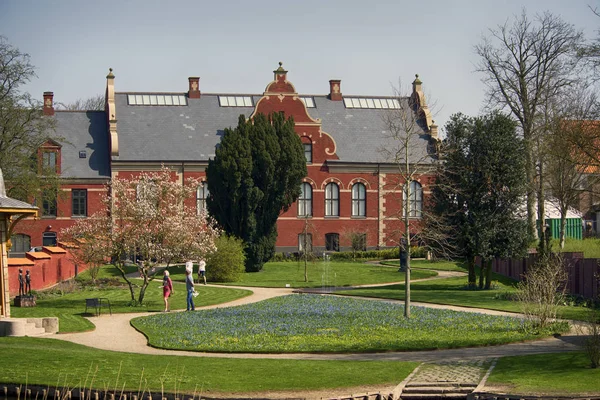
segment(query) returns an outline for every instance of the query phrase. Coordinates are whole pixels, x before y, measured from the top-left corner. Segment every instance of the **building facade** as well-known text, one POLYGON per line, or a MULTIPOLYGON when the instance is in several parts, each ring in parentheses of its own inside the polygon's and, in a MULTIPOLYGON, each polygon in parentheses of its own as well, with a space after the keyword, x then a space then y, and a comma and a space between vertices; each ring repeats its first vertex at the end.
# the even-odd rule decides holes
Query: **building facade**
MULTIPOLYGON (((303 143, 308 172, 302 183, 300 199, 278 219, 277 251, 296 252, 304 249, 336 251, 349 247, 354 238, 366 249, 397 246, 403 226, 403 213, 408 212, 413 229, 418 231, 424 202, 432 184, 438 136, 437 127, 431 119, 418 75, 414 81, 412 94, 406 97, 342 95, 340 80, 329 80, 329 93, 321 95, 299 95, 280 62, 263 94, 217 94, 200 92, 200 77, 188 77, 187 92, 152 93, 120 92, 115 90, 115 77, 111 70, 107 76, 105 111, 55 111, 52 91, 44 93, 44 115, 55 119, 57 135, 64 138, 64 143, 49 142, 40 149, 40 160, 59 169, 64 184, 56 202, 41 202, 41 218, 22 221, 13 237, 13 253, 18 254, 30 247, 56 244, 60 239, 60 232, 79 218, 87 218, 99 210, 101 197, 110 178, 134 176, 143 171, 157 171, 165 164, 182 183, 189 177, 205 179, 205 170, 227 127, 235 127, 240 114, 250 118, 259 113, 281 112, 294 118, 296 131, 303 143)), ((204 185, 198 188, 196 203, 200 211, 211 189, 204 185)))

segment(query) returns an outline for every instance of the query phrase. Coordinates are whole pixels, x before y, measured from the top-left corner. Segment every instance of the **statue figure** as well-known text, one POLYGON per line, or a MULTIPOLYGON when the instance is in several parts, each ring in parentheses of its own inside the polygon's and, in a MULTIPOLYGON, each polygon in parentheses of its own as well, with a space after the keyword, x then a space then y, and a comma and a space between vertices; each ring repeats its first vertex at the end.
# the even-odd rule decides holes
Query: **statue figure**
POLYGON ((31 296, 31 279, 30 270, 26 270, 25 281, 25 293, 30 296, 31 296))
POLYGON ((23 273, 22 269, 19 269, 18 282, 19 280, 19 296, 21 296, 25 294, 24 289, 24 280, 23 273))

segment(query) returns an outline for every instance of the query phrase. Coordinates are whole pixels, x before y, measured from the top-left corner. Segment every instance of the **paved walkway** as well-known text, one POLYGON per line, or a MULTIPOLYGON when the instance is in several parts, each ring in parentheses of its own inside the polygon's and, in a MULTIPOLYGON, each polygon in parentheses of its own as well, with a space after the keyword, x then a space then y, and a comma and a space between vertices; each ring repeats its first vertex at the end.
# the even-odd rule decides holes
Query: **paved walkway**
MULTIPOLYGON (((442 387, 449 384, 459 388, 472 385, 471 390, 478 384, 487 369, 497 358, 507 356, 574 351, 580 349, 581 339, 574 331, 566 335, 534 341, 496 346, 427 351, 339 354, 308 354, 302 353, 282 354, 228 353, 211 353, 167 350, 148 347, 146 338, 131 326, 130 320, 136 317, 149 315, 153 313, 134 313, 126 314, 102 315, 88 318, 96 327, 95 331, 54 335, 50 338, 68 341, 99 349, 129 353, 177 356, 230 358, 297 359, 305 360, 411 361, 424 363, 405 380, 395 388, 366 388, 370 392, 394 393, 411 390, 411 386, 433 385, 442 387)), ((287 288, 257 288, 239 287, 252 290, 252 295, 224 304, 196 308, 208 309, 235 306, 252 303, 297 292, 322 293, 329 293, 339 290, 349 290, 353 288, 321 288, 300 290, 287 288)), ((268 392, 261 397, 276 398, 302 397, 307 399, 340 398, 338 394, 352 389, 306 392, 268 392)), ((482 309, 412 302, 413 306, 448 309, 489 314, 518 316, 518 314, 482 309)), ((433 279, 464 275, 463 273, 451 271, 438 271, 439 275, 433 279)), ((380 299, 369 299, 375 301, 399 302, 394 300, 380 299)), ((355 388, 362 393, 365 388, 355 388)), ((381 284, 360 286, 382 286, 381 284)))
MULTIPOLYGON (((128 313, 124 314, 103 315, 87 318, 97 327, 94 331, 53 335, 52 338, 76 343, 99 349, 142 354, 171 355, 202 357, 293 359, 328 360, 386 360, 431 362, 442 359, 447 360, 485 359, 513 355, 535 354, 553 352, 576 351, 581 338, 574 332, 555 338, 550 338, 534 341, 496 346, 441 350, 401 352, 342 354, 307 354, 303 353, 273 354, 238 353, 211 353, 167 350, 148 347, 146 337, 130 326, 130 320, 136 317, 149 315, 153 313, 128 313)), ((293 293, 298 290, 287 288, 258 288, 238 287, 253 290, 252 295, 228 303, 196 308, 199 310, 235 306, 252 303, 293 293)), ((448 309, 459 311, 484 313, 494 315, 504 315, 519 316, 516 314, 491 310, 469 308, 454 306, 412 302, 413 306, 448 309)), ((440 270, 440 277, 454 276, 453 272, 440 270)), ((306 292, 325 293, 322 289, 307 289, 306 292)), ((347 290, 352 288, 328 288, 327 293, 340 289, 347 290)), ((398 302, 394 300, 380 299, 369 299, 375 301, 398 302)), ((381 284, 360 286, 381 286, 381 284)))

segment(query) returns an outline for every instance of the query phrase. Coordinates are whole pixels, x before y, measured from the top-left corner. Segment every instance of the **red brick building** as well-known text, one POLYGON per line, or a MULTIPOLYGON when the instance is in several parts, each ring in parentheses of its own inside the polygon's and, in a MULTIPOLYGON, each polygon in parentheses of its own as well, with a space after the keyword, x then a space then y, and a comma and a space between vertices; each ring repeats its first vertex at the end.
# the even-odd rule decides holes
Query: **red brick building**
MULTIPOLYGON (((113 177, 160 169, 163 164, 171 168, 181 181, 191 176, 202 178, 209 159, 213 156, 226 127, 234 127, 240 114, 250 119, 254 114, 281 111, 294 118, 296 131, 304 144, 308 175, 303 182, 301 199, 279 218, 277 250, 289 252, 301 250, 305 239, 317 251, 328 250, 335 251, 349 246, 349 235, 363 234, 366 248, 397 246, 402 223, 400 219, 403 201, 403 175, 398 172, 405 159, 391 159, 389 150, 399 147, 399 141, 392 136, 411 130, 408 157, 411 166, 419 165, 419 173, 413 177, 409 201, 409 215, 417 230, 424 199, 430 190, 432 164, 436 158, 437 127, 431 119, 418 76, 414 82, 411 97, 368 96, 342 95, 340 80, 329 80, 329 94, 317 95, 298 94, 280 63, 263 94, 223 94, 201 93, 199 77, 188 78, 188 92, 149 93, 115 91, 115 77, 111 70, 107 77, 105 111, 66 112, 53 109, 53 92, 44 93, 44 114, 56 120, 57 135, 65 138, 64 143, 49 142, 39 151, 42 162, 56 165, 65 181, 57 204, 39 204, 42 216, 38 219, 22 221, 13 237, 13 254, 20 254, 31 246, 51 245, 60 240, 60 231, 78 218, 86 218, 98 210, 104 186, 113 177), (411 125, 393 124, 393 119, 415 122, 411 125)), ((197 189, 197 208, 202 209, 211 189, 205 186, 197 189)))

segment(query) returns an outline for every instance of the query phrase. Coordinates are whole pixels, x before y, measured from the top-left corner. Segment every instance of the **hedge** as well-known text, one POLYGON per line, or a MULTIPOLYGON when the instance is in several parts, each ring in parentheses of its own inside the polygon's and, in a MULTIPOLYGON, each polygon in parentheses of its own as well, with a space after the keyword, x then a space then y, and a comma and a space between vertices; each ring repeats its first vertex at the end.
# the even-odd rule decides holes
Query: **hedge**
MULTIPOLYGON (((336 252, 326 252, 330 256, 330 260, 335 261, 361 260, 376 259, 399 259, 399 248, 390 248, 388 249, 376 250, 360 251, 354 252, 350 251, 336 252)), ((303 257, 303 255, 299 253, 283 253, 279 252, 274 254, 270 261, 274 262, 297 261, 303 257)), ((411 248, 411 258, 424 258, 426 255, 426 248, 415 246, 411 248)), ((308 253, 309 260, 313 260, 319 258, 316 254, 308 253)))

